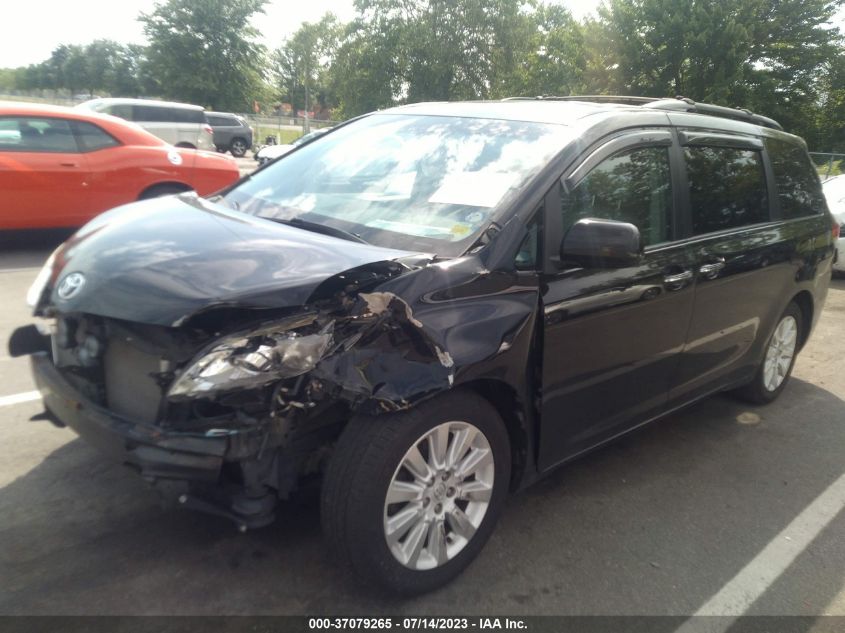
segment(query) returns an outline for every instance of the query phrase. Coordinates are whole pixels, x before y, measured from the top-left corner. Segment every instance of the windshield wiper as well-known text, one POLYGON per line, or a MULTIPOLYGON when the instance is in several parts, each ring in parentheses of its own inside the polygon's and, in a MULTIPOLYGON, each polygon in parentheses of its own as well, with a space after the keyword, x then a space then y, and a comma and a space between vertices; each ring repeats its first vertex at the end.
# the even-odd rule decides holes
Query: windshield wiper
POLYGON ((264 218, 286 225, 306 230, 364 244, 370 244, 359 235, 345 230, 297 218, 287 219, 268 217, 264 218))

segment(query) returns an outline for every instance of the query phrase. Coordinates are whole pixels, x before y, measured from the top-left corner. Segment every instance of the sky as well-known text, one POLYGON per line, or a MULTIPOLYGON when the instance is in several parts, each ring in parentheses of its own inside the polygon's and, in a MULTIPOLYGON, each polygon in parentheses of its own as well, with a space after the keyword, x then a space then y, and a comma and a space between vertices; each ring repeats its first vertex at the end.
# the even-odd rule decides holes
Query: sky
MULTIPOLYGON (((157 0, 76 0, 72 3, 65 0, 6 0, 3 10, 3 23, 16 26, 5 30, 0 42, 0 68, 23 66, 44 61, 58 44, 86 44, 96 39, 111 39, 123 43, 144 43, 142 25, 137 20, 138 13, 152 11, 157 0)), ((278 48, 284 39, 295 31, 301 23, 317 21, 325 12, 332 12, 346 22, 354 16, 353 0, 270 0, 266 8, 266 15, 256 17, 255 24, 264 35, 264 44, 273 49, 278 48)), ((578 19, 596 10, 601 0, 551 0, 567 6, 578 19)))

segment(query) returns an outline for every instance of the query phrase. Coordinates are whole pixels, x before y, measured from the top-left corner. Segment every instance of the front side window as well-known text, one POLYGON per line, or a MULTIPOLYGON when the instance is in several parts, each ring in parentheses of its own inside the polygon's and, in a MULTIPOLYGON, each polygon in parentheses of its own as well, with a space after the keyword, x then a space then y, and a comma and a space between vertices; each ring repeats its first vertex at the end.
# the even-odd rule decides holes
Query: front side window
POLYGON ((789 219, 819 214, 824 212, 825 206, 823 193, 817 173, 803 147, 795 143, 773 138, 766 138, 765 143, 772 163, 782 218, 789 219))
POLYGON ((105 109, 106 113, 128 120, 133 120, 133 109, 131 105, 125 104, 112 104, 105 109))
POLYGON ((655 146, 630 149, 614 154, 600 163, 567 194, 561 195, 564 232, 580 219, 589 218, 607 219, 634 224, 639 229, 644 246, 669 241, 671 237, 672 198, 668 148, 655 146))
POLYGON ((0 151, 63 153, 75 153, 79 151, 72 131, 69 122, 63 119, 34 117, 2 117, 0 121, 0 151))
POLYGON ((769 217, 766 185, 761 152, 756 150, 705 146, 691 146, 685 148, 693 231, 695 235, 731 229, 768 221, 769 217))
POLYGON ((240 211, 282 223, 316 225, 353 234, 356 238, 381 246, 453 256, 462 254, 482 233, 513 193, 519 190, 570 141, 574 133, 569 127, 552 124, 466 117, 399 114, 375 114, 343 126, 296 149, 225 194, 221 202, 240 211))
POLYGON ((170 120, 167 115, 167 109, 158 107, 142 105, 135 105, 133 108, 133 120, 139 122, 162 122, 170 120))
POLYGON ((526 236, 523 241, 515 258, 515 269, 522 271, 527 271, 536 270, 540 260, 540 246, 541 240, 540 219, 543 214, 542 209, 533 220, 529 222, 526 236))

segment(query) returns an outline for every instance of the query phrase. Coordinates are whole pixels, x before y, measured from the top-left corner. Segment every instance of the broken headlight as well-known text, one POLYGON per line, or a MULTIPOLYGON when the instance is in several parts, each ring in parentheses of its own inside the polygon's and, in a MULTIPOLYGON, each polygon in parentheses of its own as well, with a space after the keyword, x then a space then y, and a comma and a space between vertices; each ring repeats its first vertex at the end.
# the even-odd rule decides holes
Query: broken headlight
POLYGON ((312 370, 330 347, 332 340, 332 329, 331 324, 317 333, 304 335, 289 331, 274 332, 270 327, 259 332, 230 337, 217 344, 189 365, 177 378, 168 391, 168 396, 198 396, 240 388, 255 388, 280 379, 298 376, 312 370))
POLYGON ((32 308, 36 308, 47 285, 53 272, 56 256, 61 246, 51 254, 42 267, 29 289, 26 296, 27 305, 32 308))

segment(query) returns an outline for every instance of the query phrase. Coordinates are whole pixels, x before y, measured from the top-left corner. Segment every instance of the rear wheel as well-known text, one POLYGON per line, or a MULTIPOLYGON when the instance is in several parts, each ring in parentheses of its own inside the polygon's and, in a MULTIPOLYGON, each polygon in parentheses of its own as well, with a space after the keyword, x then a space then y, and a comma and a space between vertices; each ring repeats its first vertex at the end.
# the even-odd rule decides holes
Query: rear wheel
POLYGON ((231 143, 229 149, 233 157, 243 157, 247 150, 247 145, 245 140, 240 138, 234 138, 231 143))
POLYGON ((766 404, 777 398, 785 387, 792 372, 803 330, 803 313, 797 304, 792 302, 787 307, 778 322, 767 344, 764 357, 752 382, 736 392, 741 398, 756 404, 766 404))
POLYGON ((459 574, 479 552, 492 531, 508 488, 510 473, 510 448, 503 422, 489 402, 471 392, 454 392, 427 402, 408 412, 352 420, 338 442, 324 480, 322 499, 322 516, 324 531, 334 552, 363 578, 403 595, 417 594, 438 588, 459 574))

